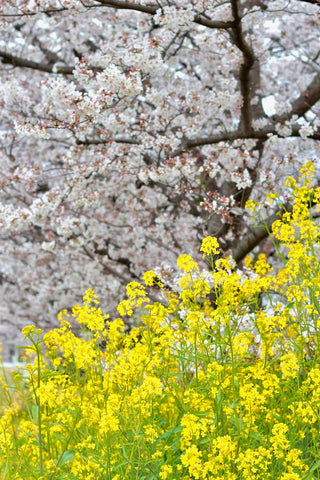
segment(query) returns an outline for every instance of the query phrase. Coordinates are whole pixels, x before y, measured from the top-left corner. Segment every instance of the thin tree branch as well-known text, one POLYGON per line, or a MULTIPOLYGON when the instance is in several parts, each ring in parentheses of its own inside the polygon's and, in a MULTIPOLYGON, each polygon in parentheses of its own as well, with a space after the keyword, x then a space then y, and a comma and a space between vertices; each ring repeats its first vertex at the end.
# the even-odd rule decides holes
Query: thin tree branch
MULTIPOLYGON (((153 15, 159 10, 159 5, 143 5, 136 3, 130 3, 126 1, 120 0, 96 0, 101 4, 107 7, 119 9, 133 10, 153 15)), ((234 22, 232 21, 227 21, 225 22, 212 20, 200 14, 195 16, 194 21, 197 24, 211 28, 228 29, 232 27, 234 22)))
MULTIPOLYGON (((223 132, 218 134, 195 138, 186 141, 182 147, 178 149, 171 153, 170 157, 178 156, 184 151, 194 148, 206 145, 211 145, 216 144, 222 142, 232 142, 236 140, 241 139, 245 140, 248 139, 267 140, 271 134, 283 139, 276 130, 274 125, 270 124, 260 130, 252 130, 247 136, 243 131, 239 130, 227 133, 223 132)), ((301 127, 298 125, 293 125, 292 132, 289 137, 300 137, 299 131, 301 127)), ((320 129, 313 134, 307 137, 309 138, 307 139, 320 140, 320 129)))
POLYGON ((82 141, 82 140, 77 139, 76 142, 77 145, 98 145, 111 143, 130 144, 134 145, 138 145, 141 143, 137 141, 138 140, 127 138, 114 138, 110 139, 97 139, 89 140, 87 139, 82 141))
POLYGON ((4 14, 6 13, 0 14, 0 17, 14 17, 33 16, 40 14, 38 13, 49 14, 53 14, 69 10, 67 7, 60 7, 62 8, 53 9, 41 10, 33 12, 32 11, 19 13, 12 13, 4 14))
MULTIPOLYGON (((153 15, 160 9, 159 5, 141 5, 137 3, 130 3, 125 1, 117 0, 95 0, 103 6, 112 8, 138 11, 149 14, 153 15)), ((209 28, 228 29, 232 27, 234 21, 216 21, 209 18, 201 14, 197 14, 194 19, 194 22, 200 25, 205 26, 209 28)), ((29 12, 6 14, 0 14, 0 17, 14 17, 33 16, 42 13, 53 14, 69 10, 66 6, 61 8, 55 9, 42 10, 35 12, 29 12)), ((100 6, 96 4, 94 5, 82 5, 87 8, 96 8, 100 6)))
POLYGON ((0 56, 3 64, 9 64, 15 67, 19 67, 28 68, 49 73, 66 74, 72 74, 75 67, 73 66, 57 66, 57 64, 51 63, 44 63, 36 62, 19 57, 3 51, 0 51, 0 56))
POLYGON ((153 15, 156 13, 160 6, 156 5, 143 5, 136 3, 130 3, 126 1, 120 0, 97 0, 97 2, 104 6, 112 8, 121 9, 132 10, 153 15))

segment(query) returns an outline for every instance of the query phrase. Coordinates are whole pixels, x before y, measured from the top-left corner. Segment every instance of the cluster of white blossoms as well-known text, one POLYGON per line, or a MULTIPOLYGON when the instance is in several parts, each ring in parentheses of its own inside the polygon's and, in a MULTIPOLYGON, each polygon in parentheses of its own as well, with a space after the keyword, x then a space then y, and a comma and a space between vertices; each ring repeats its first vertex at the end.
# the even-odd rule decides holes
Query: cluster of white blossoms
POLYGON ((21 136, 29 135, 38 138, 42 139, 46 139, 50 138, 50 133, 49 135, 48 129, 39 124, 35 125, 26 122, 22 122, 16 121, 14 123, 17 134, 21 136))
POLYGON ((242 171, 238 170, 233 171, 231 175, 232 180, 236 185, 239 190, 247 188, 251 186, 252 184, 252 180, 249 173, 247 169, 246 168, 242 171))
POLYGON ((305 139, 310 136, 313 135, 314 131, 314 127, 308 123, 304 124, 299 130, 299 135, 300 133, 301 138, 305 139))
POLYGON ((21 84, 18 79, 13 76, 9 76, 9 78, 4 81, 0 86, 0 95, 5 107, 8 108, 13 107, 19 105, 19 109, 27 109, 30 105, 29 99, 27 94, 25 90, 21 84))
POLYGON ((276 131, 280 137, 289 137, 292 133, 292 127, 290 123, 288 121, 283 124, 278 123, 276 126, 276 131))
POLYGON ((193 10, 191 4, 186 8, 177 8, 174 6, 166 6, 158 10, 154 18, 155 23, 172 29, 187 30, 190 26, 194 18, 195 14, 193 10))

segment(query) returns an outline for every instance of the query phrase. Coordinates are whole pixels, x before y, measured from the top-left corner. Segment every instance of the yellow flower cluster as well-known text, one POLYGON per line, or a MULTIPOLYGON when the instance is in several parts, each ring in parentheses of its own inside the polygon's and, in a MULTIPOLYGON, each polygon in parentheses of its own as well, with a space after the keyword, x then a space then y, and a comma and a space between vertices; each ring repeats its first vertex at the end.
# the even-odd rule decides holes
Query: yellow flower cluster
MULTIPOLYGON (((320 402, 320 272, 319 264, 320 228, 310 216, 310 205, 318 206, 320 195, 311 185, 312 165, 304 167, 297 182, 291 179, 287 184, 292 190, 293 208, 273 225, 274 240, 284 264, 279 271, 272 270, 265 256, 259 256, 256 262, 247 259, 245 272, 241 274, 230 257, 216 261, 213 272, 201 272, 196 262, 189 255, 180 255, 178 265, 185 275, 180 280, 180 294, 163 292, 164 303, 150 301, 144 286, 132 281, 127 287, 128 298, 119 304, 120 315, 135 315, 137 326, 126 332, 123 320, 119 318, 111 320, 101 312, 94 290, 87 290, 82 304, 73 307, 72 316, 85 330, 82 336, 76 336, 66 310, 59 315, 60 326, 44 335, 34 326, 25 327, 23 333, 29 341, 27 348, 31 356, 26 368, 1 383, 0 452, 0 471, 2 480, 132 480, 137 479, 186 480, 308 480, 320 478, 319 456, 320 402)), ((200 248, 205 256, 219 254, 217 239, 207 237, 200 248)), ((161 280, 151 270, 143 276, 145 286, 162 288, 161 280)))
POLYGON ((139 283, 135 281, 128 283, 126 290, 129 299, 121 302, 118 306, 118 311, 122 317, 126 315, 130 316, 133 315, 133 309, 140 307, 145 303, 150 302, 146 295, 145 287, 139 283))
POLYGON ((182 256, 181 254, 177 260, 177 264, 178 268, 188 273, 192 271, 193 270, 197 270, 198 268, 198 264, 195 262, 193 260, 191 256, 186 254, 183 254, 182 256))
POLYGON ((213 255, 218 254, 219 254, 219 245, 217 239, 214 237, 207 236, 203 241, 200 250, 200 251, 204 252, 203 255, 203 257, 213 254, 213 255))
POLYGON ((164 287, 163 286, 163 283, 162 283, 157 275, 152 271, 146 271, 143 276, 143 280, 147 287, 148 286, 156 286, 160 288, 164 287))

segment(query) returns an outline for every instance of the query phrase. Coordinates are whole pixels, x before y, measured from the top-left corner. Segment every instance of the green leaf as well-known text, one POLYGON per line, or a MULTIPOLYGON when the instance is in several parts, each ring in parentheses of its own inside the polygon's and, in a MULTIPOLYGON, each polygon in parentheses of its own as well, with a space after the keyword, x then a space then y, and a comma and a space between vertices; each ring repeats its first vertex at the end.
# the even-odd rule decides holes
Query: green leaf
POLYGON ((308 475, 313 473, 316 469, 320 467, 320 460, 318 460, 310 469, 308 473, 308 475))
POLYGON ((292 302, 291 302, 288 304, 287 305, 285 308, 292 309, 294 307, 295 303, 293 300, 292 302))
POLYGON ((71 462, 74 456, 74 452, 67 450, 62 455, 59 461, 59 466, 63 467, 66 463, 71 462))
POLYGON ((38 421, 39 411, 39 407, 37 405, 33 405, 31 408, 31 413, 32 419, 36 422, 38 421))

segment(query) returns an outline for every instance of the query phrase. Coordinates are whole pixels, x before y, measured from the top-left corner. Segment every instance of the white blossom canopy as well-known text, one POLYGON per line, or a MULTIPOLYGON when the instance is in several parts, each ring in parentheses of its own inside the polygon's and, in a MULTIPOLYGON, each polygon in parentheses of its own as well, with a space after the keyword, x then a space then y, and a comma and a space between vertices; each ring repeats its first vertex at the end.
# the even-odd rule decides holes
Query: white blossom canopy
MULTIPOLYGON (((78 302, 87 288, 94 287, 105 309, 111 312, 124 291, 122 285, 133 279, 139 279, 143 271, 156 267, 169 280, 178 253, 188 252, 198 259, 201 239, 208 233, 217 237, 224 251, 231 250, 237 262, 266 238, 266 230, 255 226, 244 206, 248 198, 261 199, 269 192, 281 191, 286 202, 285 177, 296 173, 303 162, 319 162, 320 128, 320 4, 314 0, 2 0, 0 8, 0 103, 1 107, 0 134, 0 337, 32 321, 45 328, 55 323, 57 312, 78 302)), ((269 225, 277 212, 266 210, 266 221, 269 225)))

